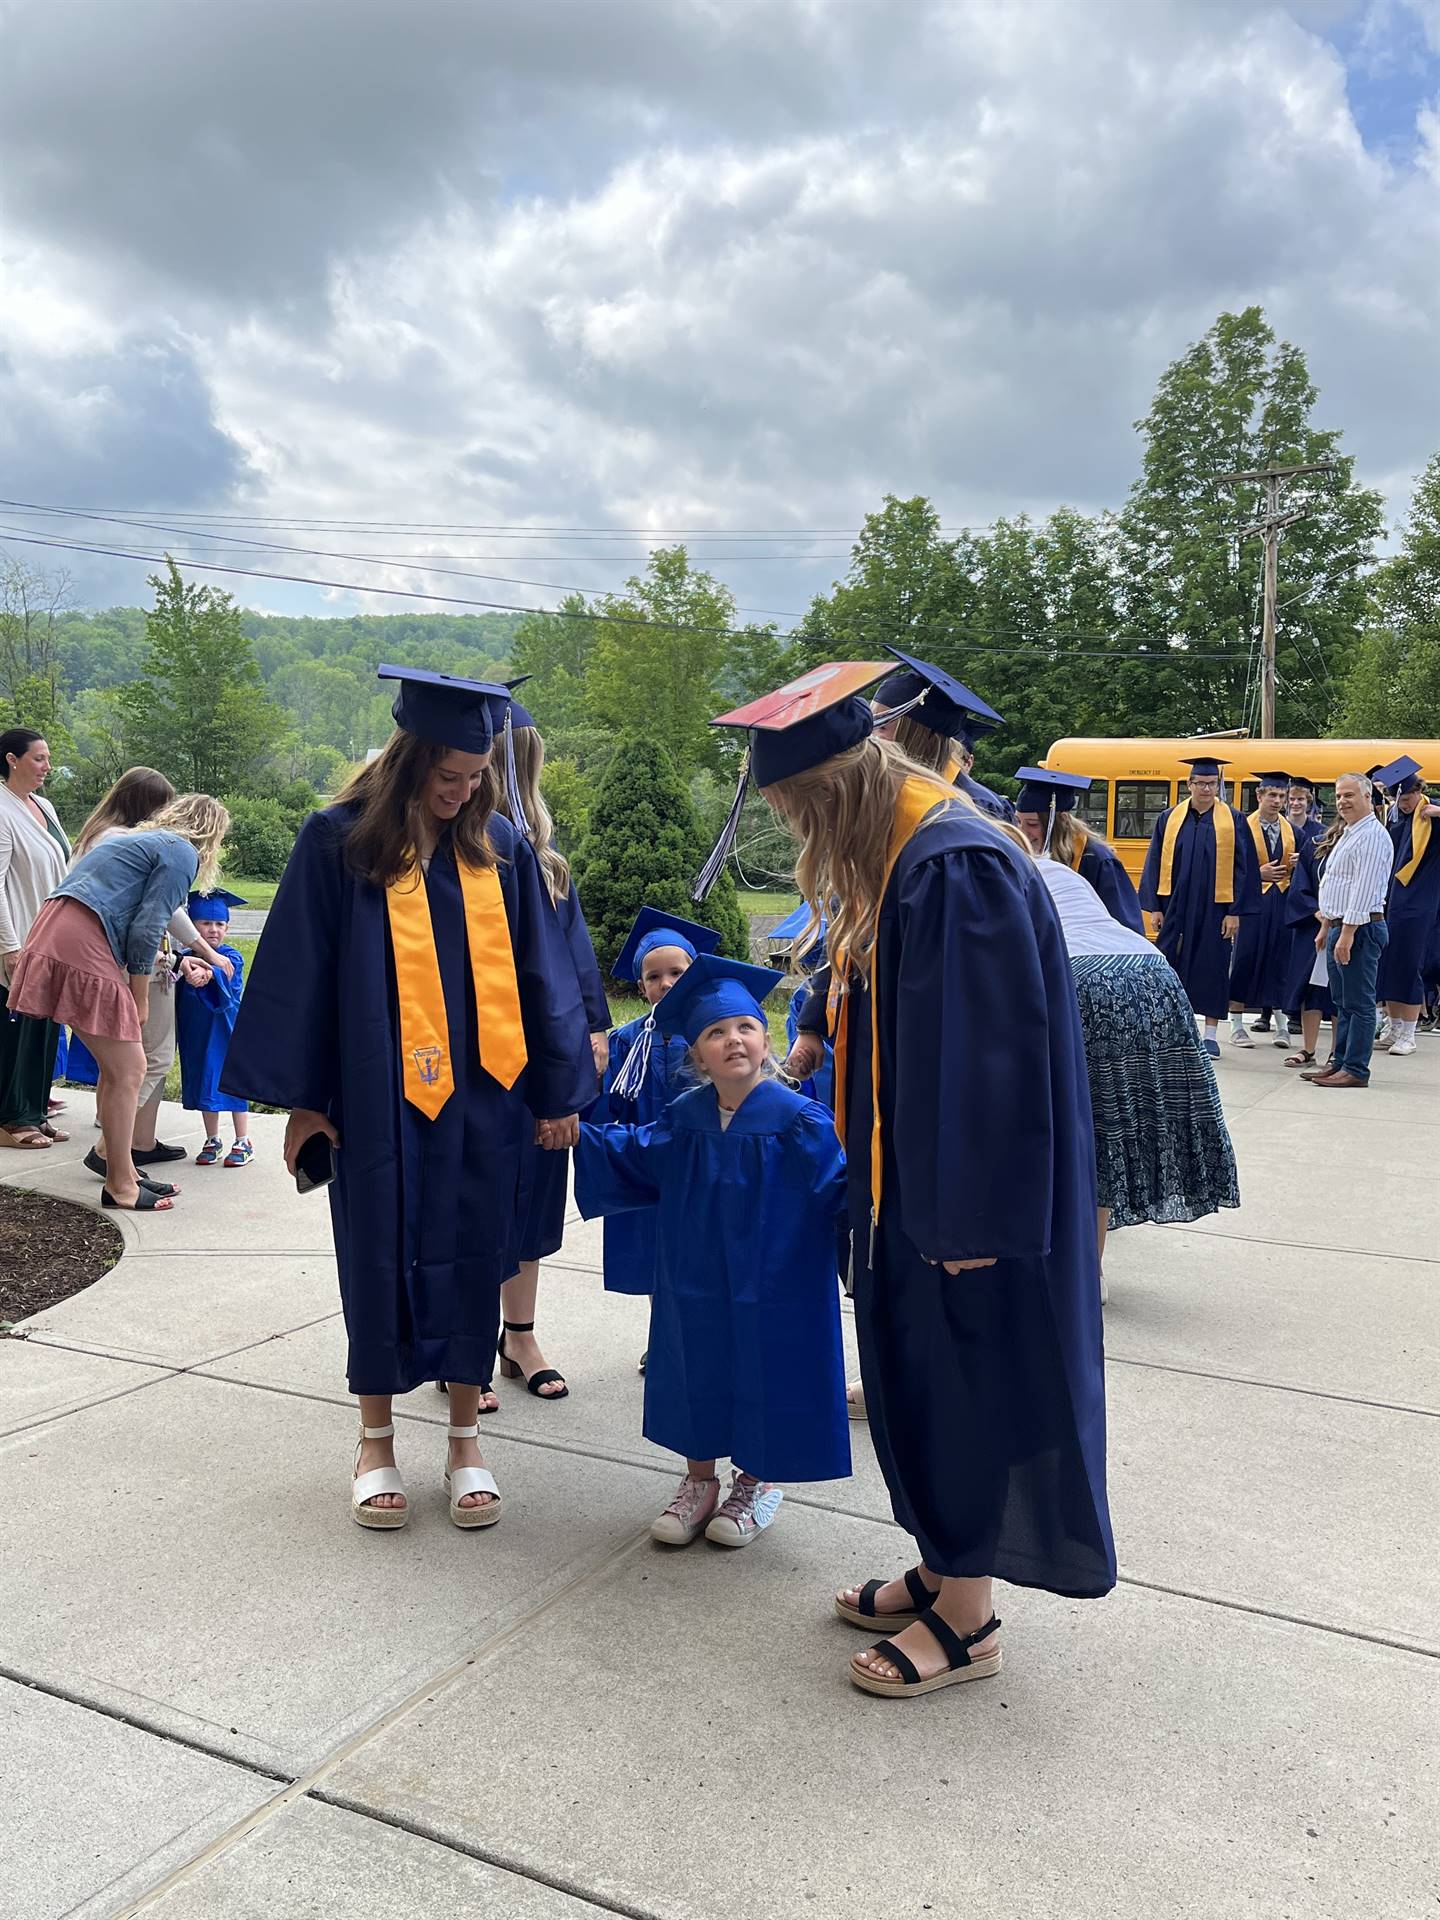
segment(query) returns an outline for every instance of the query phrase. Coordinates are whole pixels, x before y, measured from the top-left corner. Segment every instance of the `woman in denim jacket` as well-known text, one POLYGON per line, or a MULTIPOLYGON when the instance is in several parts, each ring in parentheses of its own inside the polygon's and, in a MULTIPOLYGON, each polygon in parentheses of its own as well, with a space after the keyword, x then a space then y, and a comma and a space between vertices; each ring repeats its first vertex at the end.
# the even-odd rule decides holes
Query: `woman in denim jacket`
POLYGON ((177 1187, 138 1175, 129 1153, 138 1095, 147 1068, 141 1033, 157 951, 170 919, 192 888, 214 886, 220 848, 231 821, 226 808, 208 795, 181 795, 136 830, 107 840, 82 857, 52 895, 36 919, 11 980, 10 1005, 18 1011, 69 1025, 91 1049, 101 1069, 96 1108, 108 1156, 102 1206, 135 1211, 169 1210, 177 1187))

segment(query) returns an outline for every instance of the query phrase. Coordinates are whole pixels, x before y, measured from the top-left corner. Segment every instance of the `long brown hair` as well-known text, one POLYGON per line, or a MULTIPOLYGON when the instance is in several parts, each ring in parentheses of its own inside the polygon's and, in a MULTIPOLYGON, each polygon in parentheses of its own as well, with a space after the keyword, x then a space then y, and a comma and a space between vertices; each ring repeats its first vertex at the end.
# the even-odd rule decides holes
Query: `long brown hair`
POLYGON ((85 854, 102 834, 114 828, 131 828, 152 817, 174 799, 175 791, 169 780, 157 770, 137 765, 122 773, 85 820, 75 843, 76 857, 85 854))
MULTIPOLYGON (((451 749, 403 730, 397 730, 374 760, 356 771, 337 798, 337 804, 358 806, 359 813, 346 838, 346 860, 353 873, 382 890, 411 871, 424 838, 423 801, 429 777, 451 749)), ((455 855, 473 867, 492 868, 497 862, 485 829, 493 804, 493 782, 483 778, 474 795, 462 806, 449 830, 455 855)))
MULTIPOLYGON (((528 824, 528 837, 535 852, 552 904, 567 896, 572 878, 569 863, 553 844, 554 828, 553 819, 543 797, 540 777, 545 763, 545 745, 539 730, 532 726, 512 728, 510 738, 516 782, 528 824)), ((506 796, 505 765, 505 734, 497 733, 489 772, 495 795, 495 808, 510 817, 506 796)))
POLYGON ((813 943, 823 905, 828 904, 826 951, 834 967, 842 955, 851 974, 865 965, 873 948, 897 799, 906 779, 918 778, 933 788, 936 801, 974 807, 934 772, 905 753, 898 742, 872 736, 858 746, 762 791, 799 843, 795 880, 812 913, 811 924, 796 941, 794 951, 801 954, 813 943))

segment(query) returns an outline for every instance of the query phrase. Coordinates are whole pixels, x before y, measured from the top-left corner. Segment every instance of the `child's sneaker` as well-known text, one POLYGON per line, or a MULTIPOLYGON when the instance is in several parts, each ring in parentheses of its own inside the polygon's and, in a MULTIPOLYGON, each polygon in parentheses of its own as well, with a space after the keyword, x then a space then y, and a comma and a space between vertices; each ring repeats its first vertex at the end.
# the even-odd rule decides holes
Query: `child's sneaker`
POLYGON ((731 1490, 706 1529, 706 1536, 711 1542, 729 1547, 745 1547, 772 1522, 783 1499, 782 1490, 737 1471, 732 1474, 731 1490))
POLYGON ((690 1544, 711 1520, 719 1504, 720 1484, 718 1479, 695 1479, 687 1475, 682 1481, 667 1509, 653 1522, 650 1531, 652 1539, 664 1544, 682 1546, 690 1544))
POLYGON ((221 1160, 225 1151, 223 1143, 219 1138, 207 1138, 194 1163, 200 1166, 213 1166, 221 1160))
POLYGON ((254 1158, 253 1144, 247 1137, 236 1140, 224 1159, 223 1164, 226 1168, 244 1166, 254 1158))

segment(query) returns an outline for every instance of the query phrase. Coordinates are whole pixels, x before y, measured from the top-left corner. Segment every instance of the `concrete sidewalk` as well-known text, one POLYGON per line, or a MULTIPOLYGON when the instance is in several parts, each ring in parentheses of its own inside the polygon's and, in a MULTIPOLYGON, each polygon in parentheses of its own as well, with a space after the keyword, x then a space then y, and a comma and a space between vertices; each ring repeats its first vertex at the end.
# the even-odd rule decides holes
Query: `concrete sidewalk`
MULTIPOLYGON (((1380 1058, 1365 1102, 1303 1086, 1268 1043, 1219 1063, 1247 1204, 1196 1227, 1118 1234, 1107 1262, 1111 1489, 1123 1581, 1098 1605, 1004 1590, 1007 1667, 999 1681, 902 1705, 860 1696, 845 1679, 856 1636, 831 1616, 832 1588, 909 1564, 862 1426, 851 1483, 791 1489, 774 1532, 744 1554, 653 1548, 645 1529, 673 1486, 676 1465, 639 1436, 646 1303, 601 1293, 598 1229, 575 1222, 541 1282, 542 1332, 573 1393, 549 1406, 507 1382, 483 1435, 507 1505, 497 1529, 464 1535, 449 1525, 440 1491, 445 1403, 429 1388, 396 1403, 414 1517, 403 1533, 364 1533, 347 1515, 354 1432, 324 1198, 297 1198, 279 1163, 280 1119, 256 1116, 257 1163, 245 1170, 183 1168, 175 1213, 122 1221, 128 1253, 109 1276, 0 1344, 0 1912, 9 1920, 152 1913, 164 1920, 278 1920, 359 1910, 413 1920, 445 1914, 576 1920, 597 1912, 685 1920, 936 1915, 952 1920, 1110 1920, 1110 1915, 1419 1917, 1440 1900, 1440 1187, 1440 1040, 1408 1060, 1380 1058)), ((69 1093, 70 1144, 45 1156, 3 1155, 0 1177, 93 1203, 87 1098, 69 1093)), ((161 1136, 199 1147, 197 1118, 166 1109, 161 1136)))

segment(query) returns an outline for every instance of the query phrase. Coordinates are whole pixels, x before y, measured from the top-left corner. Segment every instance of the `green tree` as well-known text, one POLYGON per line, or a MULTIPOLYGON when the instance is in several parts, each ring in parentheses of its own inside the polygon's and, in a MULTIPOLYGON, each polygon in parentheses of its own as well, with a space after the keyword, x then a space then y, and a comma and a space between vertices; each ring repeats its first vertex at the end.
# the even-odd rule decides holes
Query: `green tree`
POLYGON ((690 899, 694 878, 710 848, 670 754, 648 732, 622 738, 597 793, 575 863, 576 885, 601 965, 607 967, 619 951, 637 912, 647 904, 709 925, 721 934, 722 951, 734 957, 748 958, 748 926, 727 871, 702 906, 690 899))
POLYGON ((1260 541, 1236 537, 1264 506, 1260 487, 1217 484, 1223 473, 1336 460, 1335 472, 1301 481, 1293 498, 1314 510, 1285 532, 1280 547, 1277 643, 1279 735, 1325 732, 1338 698, 1338 679, 1364 615, 1366 571, 1382 524, 1380 496, 1354 484, 1353 459, 1340 453, 1340 433, 1310 424, 1318 396, 1300 349, 1277 341, 1259 306, 1220 315, 1205 337, 1164 372, 1148 414, 1137 425, 1145 440, 1141 472, 1118 523, 1117 560, 1125 588, 1123 608, 1130 635, 1175 653, 1174 672, 1161 674, 1156 685, 1172 733, 1253 724, 1256 718, 1262 557, 1260 541))
POLYGON ((939 516, 928 499, 885 496, 881 511, 868 515, 854 548, 848 574, 826 595, 816 596, 798 632, 795 673, 827 659, 885 659, 884 645, 892 643, 951 670, 941 654, 962 628, 973 625, 977 598, 972 572, 973 554, 967 542, 942 537, 939 516))
POLYGON ((564 597, 556 614, 528 614, 515 628, 511 654, 511 677, 529 676, 521 697, 548 742, 555 730, 583 726, 588 719, 584 682, 597 628, 583 595, 575 592, 564 597))
POLYGON ((44 733, 56 762, 67 756, 73 747, 65 723, 65 701, 61 667, 59 615, 72 587, 67 573, 46 573, 8 555, 0 554, 0 708, 6 723, 26 725, 44 733))
POLYGON ((143 678, 122 690, 127 750, 134 758, 150 762, 182 787, 216 793, 241 790, 281 738, 284 717, 266 692, 238 611, 230 595, 208 586, 186 584, 173 560, 167 560, 167 574, 150 578, 157 598, 147 617, 148 647, 143 678))
POLYGON ((1440 733, 1440 457, 1432 457, 1417 484, 1403 536, 1402 551, 1372 573, 1367 624, 1346 678, 1338 731, 1361 737, 1434 737, 1440 733))

